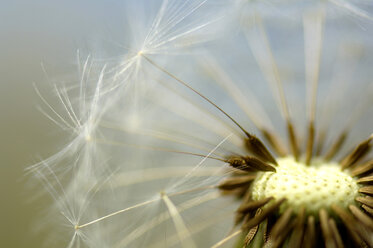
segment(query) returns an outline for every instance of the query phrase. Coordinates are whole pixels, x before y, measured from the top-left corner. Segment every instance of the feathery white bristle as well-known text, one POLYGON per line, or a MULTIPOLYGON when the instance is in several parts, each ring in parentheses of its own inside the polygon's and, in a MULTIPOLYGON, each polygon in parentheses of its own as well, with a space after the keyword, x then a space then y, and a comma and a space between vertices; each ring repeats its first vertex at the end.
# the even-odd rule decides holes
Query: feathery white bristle
MULTIPOLYGON (((349 130, 350 137, 336 157, 353 148, 356 142, 371 135, 372 78, 373 48, 371 42, 372 26, 370 11, 362 11, 363 1, 346 2, 342 0, 320 1, 230 1, 165 0, 161 1, 126 1, 124 32, 126 43, 119 59, 97 60, 90 57, 79 64, 79 77, 72 83, 57 83, 51 87, 59 103, 52 103, 43 90, 36 88, 45 116, 65 132, 66 144, 56 154, 28 169, 40 180, 55 202, 51 215, 56 223, 42 224, 56 232, 54 246, 83 247, 222 247, 233 244, 242 234, 242 230, 233 230, 234 215, 239 201, 219 193, 218 184, 227 177, 241 174, 227 162, 231 156, 251 156, 247 144, 247 133, 258 136, 274 157, 278 157, 263 131, 270 131, 281 145, 287 133, 285 120, 295 125, 297 147, 302 152, 307 141, 305 120, 317 118, 321 130, 327 132, 321 156, 343 129, 349 130), (315 9, 324 11, 313 15, 315 9)), ((277 172, 260 172, 262 176, 255 181, 253 195, 258 199, 272 196, 278 198, 289 197, 288 204, 297 208, 304 203, 312 213, 337 201, 344 207, 353 202, 358 187, 354 178, 336 168, 335 160, 312 168, 288 158, 278 159, 277 172), (324 194, 311 190, 319 186, 320 180, 329 182, 320 189, 324 194), (285 181, 291 179, 298 188, 296 193, 285 181), (334 196, 324 199, 323 195, 334 192, 334 196), (307 179, 311 180, 309 186, 304 186, 307 179), (338 184, 339 179, 350 184, 338 184), (340 191, 336 191, 333 186, 341 186, 340 191)), ((315 148, 320 138, 319 128, 315 135, 315 148)), ((291 147, 282 147, 286 153, 291 147)), ((310 161, 314 167, 318 161, 310 161)))

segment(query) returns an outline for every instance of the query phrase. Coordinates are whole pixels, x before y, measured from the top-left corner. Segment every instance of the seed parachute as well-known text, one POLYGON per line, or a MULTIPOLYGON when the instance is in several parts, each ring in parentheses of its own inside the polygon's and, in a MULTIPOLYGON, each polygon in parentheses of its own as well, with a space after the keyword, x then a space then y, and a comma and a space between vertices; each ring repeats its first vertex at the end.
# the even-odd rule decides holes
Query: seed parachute
POLYGON ((373 247, 373 136, 372 132, 373 100, 373 46, 371 40, 373 32, 373 5, 364 1, 228 1, 166 0, 152 2, 130 1, 126 2, 124 37, 120 58, 78 58, 79 76, 76 82, 55 84, 54 88, 59 104, 53 104, 35 87, 44 106, 45 115, 66 133, 66 144, 58 153, 27 169, 31 174, 38 178, 55 203, 48 216, 55 222, 42 224, 47 229, 56 230, 56 235, 51 234, 47 243, 49 247, 253 247, 373 247))

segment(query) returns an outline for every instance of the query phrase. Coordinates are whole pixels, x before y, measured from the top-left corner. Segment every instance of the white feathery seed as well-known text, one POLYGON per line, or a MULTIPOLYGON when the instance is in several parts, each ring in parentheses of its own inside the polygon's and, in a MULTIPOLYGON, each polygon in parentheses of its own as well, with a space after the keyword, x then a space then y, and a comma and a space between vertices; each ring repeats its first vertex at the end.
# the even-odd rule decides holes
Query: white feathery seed
MULTIPOLYGON (((78 65, 80 77, 71 83, 56 83, 52 88, 60 105, 52 105, 42 91, 38 91, 46 117, 66 133, 66 143, 56 154, 29 168, 55 202, 48 217, 50 221, 41 223, 52 232, 45 244, 49 247, 242 247, 245 240, 253 240, 251 247, 262 246, 265 233, 264 221, 255 225, 256 217, 272 207, 273 202, 286 198, 276 214, 285 216, 290 206, 295 213, 301 213, 304 206, 307 215, 315 216, 316 224, 322 222, 320 240, 329 238, 323 210, 330 216, 335 216, 333 204, 347 211, 352 206, 360 206, 354 198, 361 197, 359 178, 352 176, 354 165, 371 161, 372 153, 365 154, 348 169, 341 169, 342 160, 362 141, 372 134, 373 74, 373 46, 371 40, 373 32, 373 5, 362 0, 296 1, 191 0, 183 1, 172 0, 150 1, 126 1, 124 31, 126 44, 121 44, 123 53, 116 58, 89 58, 78 65), (268 199, 276 200, 240 219, 239 210, 247 200, 260 201, 268 199), (248 139, 258 138, 277 162, 273 163, 264 155, 249 146, 248 139), (339 138, 343 130, 348 135, 338 150, 327 159, 323 159, 339 138), (233 190, 223 187, 225 180, 246 180, 233 190), (267 169, 251 168, 252 156, 261 161, 267 169), (309 127, 314 124, 315 131, 311 136, 309 127), (256 179, 248 179, 255 174, 256 179)), ((298 222, 293 221, 289 227, 296 226, 298 222)))

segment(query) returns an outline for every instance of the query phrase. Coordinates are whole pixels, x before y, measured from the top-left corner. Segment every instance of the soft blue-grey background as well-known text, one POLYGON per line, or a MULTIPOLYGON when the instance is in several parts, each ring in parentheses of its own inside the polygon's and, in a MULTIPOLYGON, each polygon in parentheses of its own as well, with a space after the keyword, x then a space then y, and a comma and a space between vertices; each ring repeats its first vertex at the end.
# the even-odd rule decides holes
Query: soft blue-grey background
MULTIPOLYGON (((126 10, 125 6, 130 0, 117 1, 111 0, 60 1, 50 0, 1 0, 0 6, 0 139, 0 247, 42 247, 44 237, 49 233, 36 231, 42 222, 38 219, 53 201, 47 196, 40 197, 41 187, 33 187, 32 179, 25 175, 25 168, 55 153, 64 143, 66 134, 61 131, 38 110, 38 105, 44 105, 33 88, 33 82, 46 98, 50 101, 57 100, 52 94, 51 81, 55 81, 77 77, 77 49, 81 53, 82 59, 90 53, 96 58, 107 58, 121 55, 123 41, 128 40, 126 36, 126 10), (41 65, 44 65, 45 73, 41 65)), ((153 0, 147 2, 154 4, 153 0)))
POLYGON ((37 106, 42 104, 33 87, 33 82, 48 97, 50 86, 41 65, 43 63, 47 73, 53 79, 59 76, 75 73, 77 48, 86 55, 92 50, 99 52, 96 48, 101 46, 100 42, 109 44, 119 42, 123 34, 123 7, 121 1, 54 1, 46 0, 24 1, 2 0, 0 10, 0 160, 0 247, 42 247, 43 237, 49 234, 35 232, 40 223, 37 218, 47 208, 51 201, 48 197, 36 200, 34 196, 38 195, 38 188, 32 188, 29 178, 25 176, 24 168, 56 152, 63 143, 63 133, 38 110, 37 106))

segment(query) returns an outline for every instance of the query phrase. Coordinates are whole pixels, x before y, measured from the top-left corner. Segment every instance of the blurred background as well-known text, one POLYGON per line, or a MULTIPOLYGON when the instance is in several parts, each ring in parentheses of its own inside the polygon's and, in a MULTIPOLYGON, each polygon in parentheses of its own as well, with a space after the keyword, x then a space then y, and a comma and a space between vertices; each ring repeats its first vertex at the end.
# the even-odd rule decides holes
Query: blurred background
POLYGON ((39 224, 38 219, 52 201, 47 195, 40 201, 40 192, 30 177, 25 174, 25 168, 55 153, 64 142, 64 135, 60 129, 50 121, 38 110, 38 106, 45 107, 34 89, 33 83, 49 101, 56 100, 52 95, 52 82, 64 77, 77 74, 77 49, 85 56, 96 46, 96 41, 117 42, 121 39, 112 35, 124 35, 120 31, 123 26, 123 9, 119 1, 58 1, 40 0, 30 1, 2 0, 0 11, 0 138, 0 193, 1 197, 0 210, 0 247, 41 247, 46 233, 36 232, 39 224))
POLYGON ((66 135, 37 108, 47 109, 36 92, 35 86, 52 106, 57 99, 53 94, 53 83, 78 78, 77 57, 78 49, 81 61, 90 54, 96 58, 109 58, 118 57, 125 51, 121 44, 129 38, 125 35, 126 26, 124 1, 110 0, 103 1, 93 0, 76 1, 70 0, 60 1, 42 0, 24 1, 10 0, 2 0, 0 11, 0 162, 0 247, 42 247, 44 239, 49 233, 37 231, 41 224, 40 218, 52 203, 52 199, 47 195, 42 195, 42 188, 30 175, 26 175, 25 168, 40 161, 59 151, 67 139, 66 135))

